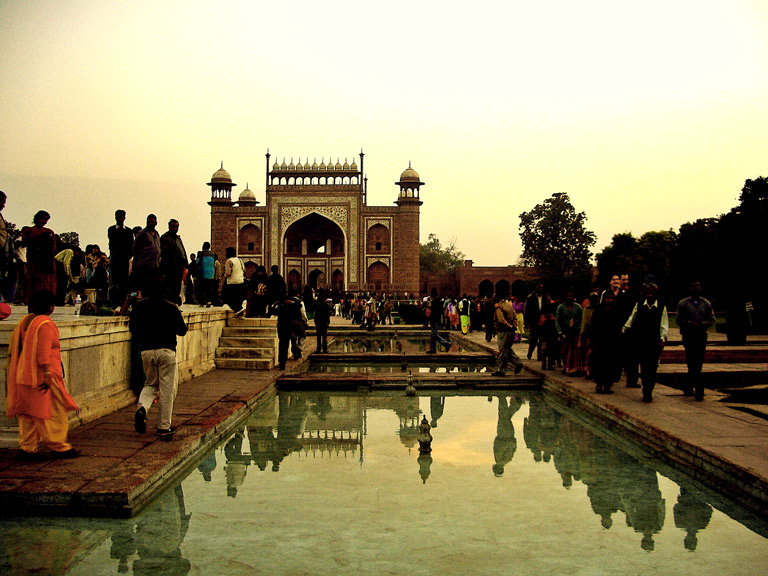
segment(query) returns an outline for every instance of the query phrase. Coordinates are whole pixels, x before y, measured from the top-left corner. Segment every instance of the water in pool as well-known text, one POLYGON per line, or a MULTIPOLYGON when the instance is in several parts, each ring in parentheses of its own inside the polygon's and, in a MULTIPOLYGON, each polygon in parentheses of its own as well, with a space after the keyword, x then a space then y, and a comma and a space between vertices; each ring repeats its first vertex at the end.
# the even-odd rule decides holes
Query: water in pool
POLYGON ((765 574, 768 545, 766 524, 702 487, 657 471, 643 453, 580 422, 538 392, 484 396, 429 396, 330 394, 294 392, 277 394, 261 404, 224 443, 191 469, 190 474, 133 519, 124 520, 28 518, 0 520, 0 574, 106 574, 394 574, 399 575, 474 574, 622 574, 765 574), (419 455, 418 424, 425 415, 432 426, 431 454, 419 455))

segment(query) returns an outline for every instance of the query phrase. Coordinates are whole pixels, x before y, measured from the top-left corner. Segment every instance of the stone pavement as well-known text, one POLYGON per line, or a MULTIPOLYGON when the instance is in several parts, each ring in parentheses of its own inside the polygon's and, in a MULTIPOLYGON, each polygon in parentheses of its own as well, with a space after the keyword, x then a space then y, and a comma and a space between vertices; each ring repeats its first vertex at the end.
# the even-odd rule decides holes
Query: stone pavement
POLYGON ((38 462, 21 462, 16 459, 17 449, 0 449, 0 509, 6 513, 37 513, 61 515, 127 517, 141 509, 171 481, 186 471, 191 463, 229 433, 233 427, 263 395, 271 393, 276 373, 227 370, 215 370, 180 385, 174 408, 174 425, 178 430, 174 439, 168 442, 159 440, 154 432, 157 415, 156 407, 149 411, 146 434, 140 435, 135 432, 133 422, 135 406, 127 407, 95 421, 70 431, 69 441, 82 452, 80 458, 69 460, 46 460, 38 462))
MULTIPOLYGON (((180 429, 172 442, 158 441, 153 432, 157 410, 150 411, 147 434, 137 435, 133 429, 133 407, 126 408, 70 432, 70 440, 83 453, 78 459, 20 462, 15 459, 16 449, 0 449, 0 508, 4 513, 31 514, 37 513, 86 516, 129 516, 142 508, 169 482, 185 473, 194 461, 228 433, 259 399, 274 392, 273 383, 283 372, 276 370, 266 372, 215 370, 181 384, 176 403, 174 424, 180 429)), ((614 395, 596 395, 592 381, 564 376, 560 371, 541 371, 539 362, 525 360, 526 372, 522 376, 542 375, 545 386, 582 411, 609 424, 614 429, 637 438, 668 461, 685 465, 703 480, 736 497, 762 516, 768 516, 768 420, 720 402, 724 395, 708 391, 704 402, 695 402, 670 386, 658 385, 651 404, 641 403, 639 390, 626 388, 620 381, 614 395)), ((467 339, 494 350, 497 342, 486 343, 482 334, 472 332, 467 339)), ((343 329, 349 326, 348 322, 334 317, 331 329, 343 329)), ((516 352, 524 359, 526 345, 515 345, 516 352)), ((298 365, 291 360, 288 366, 289 372, 298 365)), ((709 365, 705 369, 711 371, 717 366, 709 365)))

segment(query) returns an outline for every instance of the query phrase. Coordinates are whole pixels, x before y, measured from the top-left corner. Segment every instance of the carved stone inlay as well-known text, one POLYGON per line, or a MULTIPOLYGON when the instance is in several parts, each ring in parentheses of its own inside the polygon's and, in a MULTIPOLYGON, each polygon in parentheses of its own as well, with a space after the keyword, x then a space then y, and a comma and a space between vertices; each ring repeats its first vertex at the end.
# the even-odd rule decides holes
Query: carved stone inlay
POLYGON ((359 268, 360 263, 356 256, 359 252, 360 239, 359 234, 359 196, 337 196, 332 198, 320 196, 295 196, 290 198, 278 197, 273 197, 269 203, 270 215, 269 242, 271 264, 279 264, 283 254, 282 242, 286 231, 291 224, 312 213, 316 213, 336 223, 341 229, 346 239, 345 258, 348 262, 346 284, 358 282, 359 268))
POLYGON ((366 257, 366 266, 367 268, 376 263, 380 262, 390 267, 390 258, 381 256, 375 256, 371 257, 366 257))
POLYGON ((391 218, 369 218, 366 222, 367 226, 367 230, 370 230, 374 226, 379 224, 384 226, 390 230, 392 229, 391 218))

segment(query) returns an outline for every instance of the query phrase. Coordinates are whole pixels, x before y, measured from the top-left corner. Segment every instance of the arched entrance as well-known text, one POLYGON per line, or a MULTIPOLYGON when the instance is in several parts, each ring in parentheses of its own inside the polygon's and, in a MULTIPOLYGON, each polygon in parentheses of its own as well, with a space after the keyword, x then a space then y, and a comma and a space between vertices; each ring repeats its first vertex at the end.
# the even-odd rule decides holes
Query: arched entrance
POLYGON ((311 287, 316 290, 326 287, 326 275, 323 271, 316 268, 312 270, 309 274, 308 278, 308 282, 311 287))
POLYGON ((327 288, 328 279, 339 272, 341 280, 334 276, 334 289, 343 290, 346 266, 346 240, 344 232, 339 225, 328 218, 317 213, 313 212, 292 223, 286 230, 283 239, 284 269, 296 271, 299 279, 314 289, 327 288))
POLYGON ((480 282, 478 289, 478 293, 480 297, 486 296, 489 297, 493 296, 494 290, 494 285, 492 281, 488 279, 484 279, 484 280, 480 282))

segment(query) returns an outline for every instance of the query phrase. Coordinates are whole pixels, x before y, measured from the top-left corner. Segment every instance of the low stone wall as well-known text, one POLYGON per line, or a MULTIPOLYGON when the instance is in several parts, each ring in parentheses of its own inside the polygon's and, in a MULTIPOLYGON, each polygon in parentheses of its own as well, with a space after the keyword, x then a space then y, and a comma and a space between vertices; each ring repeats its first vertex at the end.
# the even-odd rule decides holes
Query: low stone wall
MULTIPOLYGON (((72 427, 94 420, 135 402, 136 397, 131 388, 131 338, 127 317, 81 317, 72 315, 70 308, 68 314, 59 314, 57 310, 52 317, 59 329, 64 370, 68 389, 81 408, 69 420, 72 427)), ((177 352, 180 384, 213 369, 216 349, 227 318, 233 312, 223 308, 204 309, 181 310, 189 330, 185 337, 178 337, 177 352)), ((4 381, 10 334, 24 312, 19 312, 0 324, 0 373, 4 381)), ((0 430, 15 431, 17 420, 6 418, 3 414, 0 418, 0 430)), ((0 400, 5 407, 5 385, 0 387, 0 400)))

